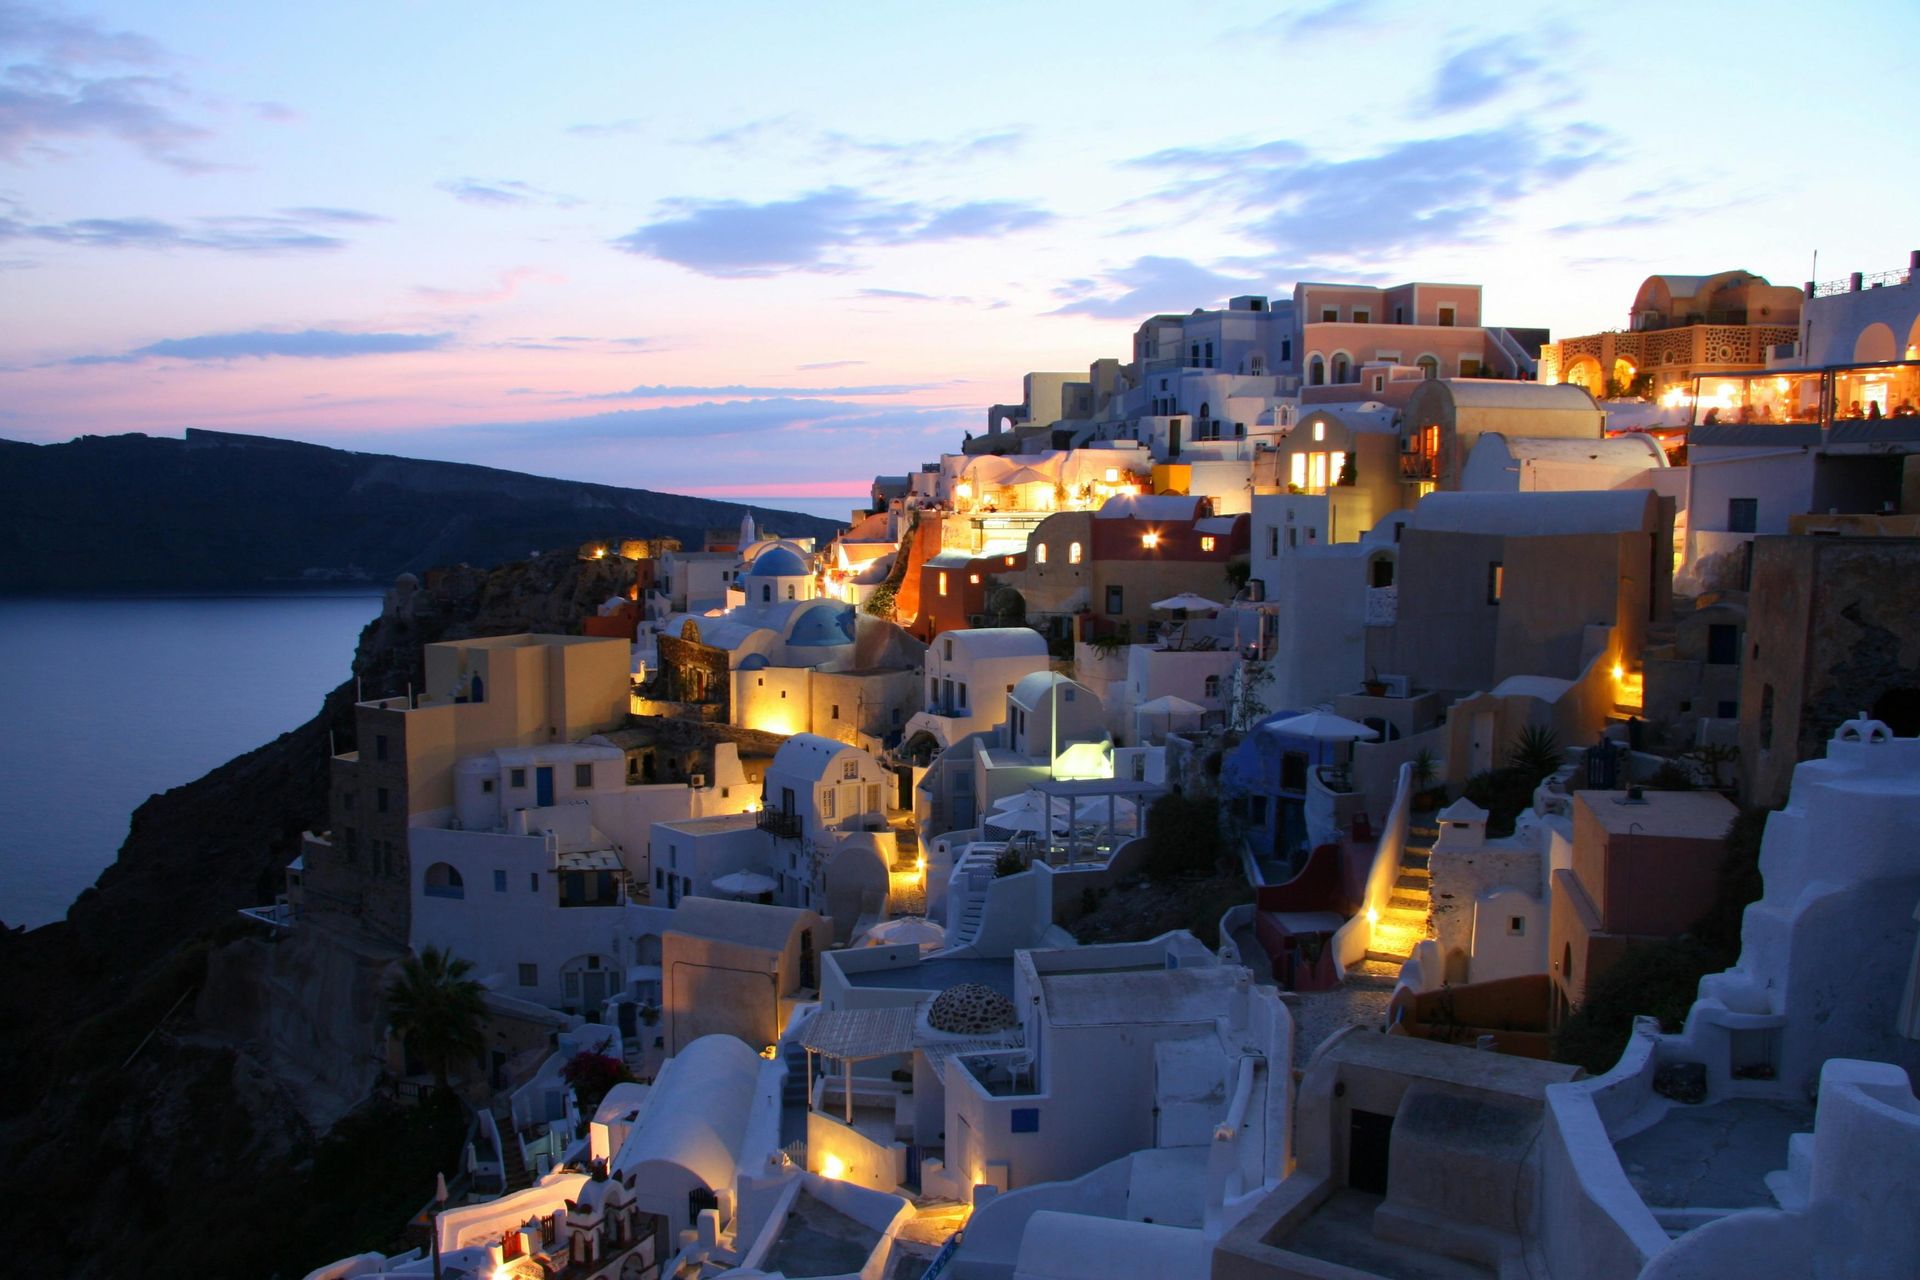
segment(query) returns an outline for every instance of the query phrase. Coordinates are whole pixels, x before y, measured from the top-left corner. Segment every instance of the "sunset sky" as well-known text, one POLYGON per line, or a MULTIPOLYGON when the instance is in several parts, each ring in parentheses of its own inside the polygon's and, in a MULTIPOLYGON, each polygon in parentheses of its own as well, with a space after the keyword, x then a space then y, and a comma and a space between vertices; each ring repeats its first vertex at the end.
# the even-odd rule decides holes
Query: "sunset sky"
POLYGON ((1309 3, 827 5, 225 4, 171 1, 53 7, 0 3, 0 437, 32 441, 199 426, 844 514, 875 472, 901 471, 956 445, 992 402, 1019 400, 1021 373, 1122 355, 1140 318, 1312 280, 1481 282, 1488 320, 1573 334, 1618 325, 1645 274, 1746 268, 1783 283, 1876 271, 1906 264, 1920 187, 1905 78, 1920 61, 1912 3, 1524 5, 1474 26, 1474 7, 1355 0, 1309 3))

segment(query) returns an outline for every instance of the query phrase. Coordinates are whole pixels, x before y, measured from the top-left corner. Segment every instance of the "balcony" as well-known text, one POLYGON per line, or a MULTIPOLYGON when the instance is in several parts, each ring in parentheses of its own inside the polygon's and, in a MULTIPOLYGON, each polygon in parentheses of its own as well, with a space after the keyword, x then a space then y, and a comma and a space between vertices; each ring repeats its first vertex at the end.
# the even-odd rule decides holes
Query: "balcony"
POLYGON ((1437 480, 1436 459, 1431 455, 1420 453, 1402 453, 1399 459, 1400 478, 1404 481, 1419 482, 1432 482, 1437 480))
POLYGON ((777 838, 799 839, 803 831, 803 823, 800 814, 780 810, 762 809, 756 814, 755 825, 760 829, 768 832, 777 838))

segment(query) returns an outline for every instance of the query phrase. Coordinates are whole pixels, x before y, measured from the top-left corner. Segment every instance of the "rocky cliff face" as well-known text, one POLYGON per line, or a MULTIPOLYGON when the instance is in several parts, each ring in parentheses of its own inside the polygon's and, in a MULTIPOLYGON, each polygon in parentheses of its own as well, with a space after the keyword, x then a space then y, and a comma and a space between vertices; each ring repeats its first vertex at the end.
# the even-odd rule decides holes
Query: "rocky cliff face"
MULTIPOLYGON (((350 748, 354 681, 331 693, 314 719, 290 733, 140 807, 118 859, 60 922, 26 933, 0 933, 0 1200, 34 1228, 36 1256, 54 1273, 82 1277, 228 1274, 196 1241, 233 1214, 271 1215, 290 1211, 278 1198, 296 1194, 320 1124, 336 1116, 369 1064, 329 1060, 376 1021, 365 999, 377 969, 275 954, 238 908, 273 901, 304 830, 325 825, 329 744, 350 748), (286 1001, 304 982, 324 1008, 310 1026, 288 1017, 286 1001)), ((581 561, 566 553, 484 571, 461 567, 427 573, 417 589, 390 592, 385 611, 361 636, 353 670, 366 697, 397 693, 422 680, 420 647, 437 640, 522 631, 578 632, 579 619, 631 584, 631 566, 621 560, 581 561)), ((231 1261, 246 1275, 262 1274, 255 1256, 231 1261)))

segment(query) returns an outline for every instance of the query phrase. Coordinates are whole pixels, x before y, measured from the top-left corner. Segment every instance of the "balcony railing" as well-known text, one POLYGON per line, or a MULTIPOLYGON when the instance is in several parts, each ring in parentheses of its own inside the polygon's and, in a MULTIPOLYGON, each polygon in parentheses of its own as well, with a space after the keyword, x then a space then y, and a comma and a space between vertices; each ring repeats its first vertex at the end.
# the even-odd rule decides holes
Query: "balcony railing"
POLYGON ((1912 272, 1908 269, 1898 269, 1872 274, 1856 274, 1846 278, 1820 282, 1814 286, 1813 296, 1817 298, 1882 287, 1894 287, 1906 284, 1912 272))
POLYGON ((798 839, 802 833, 802 820, 799 814, 780 810, 762 809, 756 814, 756 826, 779 838, 798 839))
POLYGON ((1435 460, 1432 456, 1418 453, 1402 453, 1400 457, 1400 476, 1403 480, 1422 481, 1431 481, 1437 478, 1435 460))

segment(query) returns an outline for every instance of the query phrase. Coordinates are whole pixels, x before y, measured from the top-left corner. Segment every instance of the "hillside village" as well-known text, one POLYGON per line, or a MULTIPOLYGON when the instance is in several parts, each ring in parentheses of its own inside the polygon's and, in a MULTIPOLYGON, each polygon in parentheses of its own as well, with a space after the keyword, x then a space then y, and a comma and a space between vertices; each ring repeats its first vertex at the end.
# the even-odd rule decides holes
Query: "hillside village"
MULTIPOLYGON (((1140 322, 1131 349, 1072 372, 1035 372, 948 454, 885 476, 835 538, 785 537, 748 519, 701 542, 636 538, 581 547, 632 572, 576 634, 520 634, 427 645, 421 686, 365 699, 331 761, 330 824, 307 834, 280 899, 246 913, 263 935, 390 984, 380 1008, 335 1009, 327 1036, 374 1046, 309 1084, 332 1098, 459 1096, 469 1136, 439 1191, 424 1186, 411 1249, 341 1258, 308 1280, 390 1277, 1332 1278, 1912 1277, 1920 1267, 1920 1222, 1904 1208, 1920 1169, 1920 611, 1920 252, 1903 270, 1781 287, 1743 271, 1646 279, 1620 332, 1560 338, 1486 318, 1474 284, 1314 285, 1140 322)), ((390 617, 421 607, 411 575, 387 594, 390 617)))

